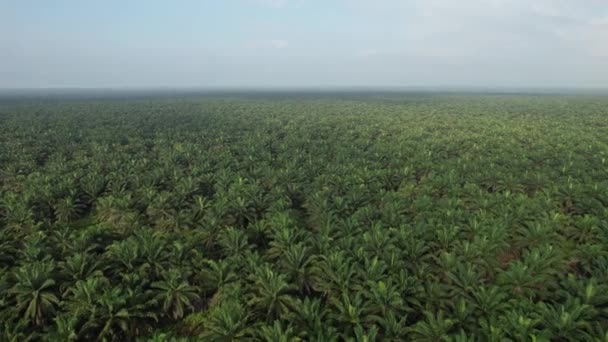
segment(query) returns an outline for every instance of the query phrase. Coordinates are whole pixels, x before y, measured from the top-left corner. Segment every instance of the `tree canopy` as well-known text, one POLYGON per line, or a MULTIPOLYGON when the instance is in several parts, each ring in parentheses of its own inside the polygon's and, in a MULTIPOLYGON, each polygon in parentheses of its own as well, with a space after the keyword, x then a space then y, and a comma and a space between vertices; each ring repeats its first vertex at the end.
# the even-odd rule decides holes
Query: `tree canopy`
POLYGON ((605 341, 608 337, 608 98, 577 96, 363 94, 344 96, 219 96, 147 99, 27 100, 0 103, 0 341, 224 341, 247 340, 276 341, 475 341, 572 340, 605 341))

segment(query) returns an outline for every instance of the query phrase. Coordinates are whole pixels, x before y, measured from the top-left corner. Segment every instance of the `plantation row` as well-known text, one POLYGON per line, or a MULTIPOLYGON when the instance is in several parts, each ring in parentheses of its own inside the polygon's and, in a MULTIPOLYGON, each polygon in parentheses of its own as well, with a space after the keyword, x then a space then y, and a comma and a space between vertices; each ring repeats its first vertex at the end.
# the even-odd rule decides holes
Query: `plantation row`
POLYGON ((217 97, 145 100, 19 101, 0 103, 0 334, 0 341, 199 341, 259 340, 264 341, 483 341, 608 340, 608 97, 444 96, 394 94, 343 97, 217 97))

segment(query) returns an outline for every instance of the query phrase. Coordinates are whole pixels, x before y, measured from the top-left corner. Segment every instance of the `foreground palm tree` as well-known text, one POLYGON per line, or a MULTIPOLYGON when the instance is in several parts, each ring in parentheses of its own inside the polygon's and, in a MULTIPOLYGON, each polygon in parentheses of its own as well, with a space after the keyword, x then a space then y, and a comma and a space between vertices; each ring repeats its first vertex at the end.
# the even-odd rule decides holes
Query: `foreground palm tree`
POLYGON ((52 277, 55 267, 52 262, 35 262, 21 267, 13 274, 15 279, 15 284, 8 292, 14 296, 16 303, 15 310, 23 315, 23 318, 30 321, 34 326, 41 326, 54 312, 59 302, 59 300, 55 293, 55 281, 52 277))
POLYGON ((96 341, 104 341, 108 339, 115 340, 125 339, 131 337, 129 333, 132 328, 130 325, 134 317, 127 307, 127 302, 124 294, 120 288, 115 288, 106 291, 96 300, 94 313, 82 327, 81 332, 85 336, 94 337, 96 341))
POLYGON ((251 329, 248 323, 249 317, 246 313, 244 307, 238 303, 230 301, 222 304, 210 312, 204 323, 205 331, 202 335, 203 341, 234 342, 244 340, 249 336, 251 329))
POLYGON ((194 286, 190 285, 187 280, 183 279, 180 272, 176 270, 172 270, 163 274, 163 281, 152 282, 151 286, 156 294, 156 299, 162 303, 162 307, 166 314, 175 320, 181 319, 187 309, 194 310, 193 302, 200 299, 198 294, 199 290, 194 286))
POLYGON ((283 274, 279 274, 272 270, 267 264, 259 268, 251 277, 252 283, 251 287, 252 291, 251 295, 247 301, 248 305, 264 313, 267 319, 277 318, 281 315, 286 314, 294 305, 294 300, 290 294, 295 287, 287 282, 287 277, 283 274))
POLYGON ((298 342, 302 340, 299 337, 295 336, 292 326, 283 327, 280 321, 275 320, 272 325, 267 325, 260 327, 259 338, 264 341, 271 342, 298 342))

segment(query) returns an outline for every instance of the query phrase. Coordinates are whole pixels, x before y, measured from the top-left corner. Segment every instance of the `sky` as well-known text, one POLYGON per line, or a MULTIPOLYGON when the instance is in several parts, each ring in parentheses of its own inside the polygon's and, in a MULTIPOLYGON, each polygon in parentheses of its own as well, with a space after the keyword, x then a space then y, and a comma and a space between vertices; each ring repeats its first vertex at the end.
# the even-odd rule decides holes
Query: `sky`
POLYGON ((0 88, 193 88, 356 87, 529 87, 608 88, 608 0, 171 0, 107 0, 103 1, 69 0, 0 0, 0 88))

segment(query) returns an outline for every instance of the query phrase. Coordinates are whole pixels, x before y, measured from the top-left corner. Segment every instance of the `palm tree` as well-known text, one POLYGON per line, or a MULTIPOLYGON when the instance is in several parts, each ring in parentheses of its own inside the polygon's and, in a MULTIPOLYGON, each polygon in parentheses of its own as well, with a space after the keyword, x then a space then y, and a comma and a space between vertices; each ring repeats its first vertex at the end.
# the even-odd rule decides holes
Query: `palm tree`
POLYGON ((593 313, 592 306, 582 303, 577 299, 570 299, 565 304, 557 305, 549 305, 544 302, 540 304, 543 320, 543 325, 547 327, 552 334, 552 338, 558 340, 590 340, 592 336, 592 327, 590 323, 590 319, 593 313))
POLYGON ((115 242, 108 246, 104 254, 104 258, 113 273, 118 274, 125 272, 126 273, 134 272, 141 264, 140 247, 138 242, 132 238, 115 242))
POLYGON ((63 294, 64 299, 61 304, 63 311, 72 318, 86 322, 95 319, 96 309, 98 303, 97 301, 102 297, 103 293, 109 289, 110 283, 108 279, 100 275, 96 275, 83 280, 77 281, 74 286, 67 289, 63 294))
MULTIPOLYGON (((78 234, 75 233, 74 229, 67 224, 60 224, 51 233, 49 237, 50 243, 59 254, 63 256, 72 254, 76 251, 83 251, 82 246, 78 244, 78 234)), ((86 247, 92 247, 91 245, 86 247)))
POLYGON ((73 196, 68 196, 60 199, 54 204, 53 208, 58 222, 63 223, 68 223, 70 222, 83 212, 86 207, 86 205, 73 196))
POLYGON ((99 198, 96 202, 96 217, 99 223, 103 223, 108 225, 114 229, 115 231, 123 233, 130 229, 137 221, 137 213, 130 208, 130 195, 124 195, 126 196, 120 197, 107 196, 99 198))
POLYGON ((100 273, 100 261, 89 254, 85 252, 79 252, 65 259, 66 260, 59 263, 59 268, 61 272, 63 279, 68 279, 68 282, 61 285, 60 287, 63 291, 67 285, 68 286, 80 280, 84 280, 95 273, 100 273))
POLYGON ((173 232, 178 232, 187 229, 191 228, 193 225, 191 213, 189 210, 173 209, 168 211, 168 216, 158 220, 153 223, 155 228, 173 232))
POLYGON ((51 278, 55 268, 53 262, 33 262, 22 266, 13 273, 15 280, 15 284, 8 292, 15 297, 16 303, 15 311, 23 314, 23 318, 28 320, 36 326, 41 326, 54 311, 59 302, 59 300, 55 294, 55 280, 51 278))
POLYGON ((328 312, 319 299, 306 297, 302 300, 297 298, 295 301, 294 310, 289 315, 290 321, 295 322, 297 330, 301 332, 302 336, 306 337, 310 340, 314 339, 313 333, 324 330, 328 327, 323 324, 327 322, 328 312))
POLYGON ((167 253, 167 238, 165 234, 161 232, 150 230, 152 229, 143 229, 135 232, 135 237, 138 253, 144 267, 151 269, 151 278, 156 280, 165 269, 168 262, 169 255, 167 253))
POLYGON ((18 252, 18 247, 20 243, 18 239, 18 232, 13 229, 6 227, 2 227, 0 230, 0 262, 4 265, 12 265, 18 252))
POLYGON ((378 337, 378 328, 375 326, 371 326, 368 330, 364 329, 361 325, 358 325, 353 329, 355 338, 345 338, 345 340, 350 342, 353 341, 369 342, 373 342, 377 341, 378 337))
POLYGON ((202 336, 203 341, 224 342, 230 342, 243 340, 249 333, 250 329, 248 322, 249 318, 241 304, 236 302, 228 301, 213 309, 205 320, 204 323, 205 331, 202 336))
POLYGON ((51 258, 52 253, 49 245, 47 241, 47 234, 43 231, 38 231, 25 236, 23 240, 23 244, 20 250, 20 257, 23 261, 23 263, 35 263, 41 260, 47 260, 51 258))
POLYGON ((140 306, 129 307, 129 294, 118 287, 114 287, 104 291, 102 295, 95 300, 95 306, 94 313, 82 327, 80 334, 91 340, 95 335, 97 341, 103 341, 109 338, 116 340, 122 340, 131 338, 135 329, 134 324, 138 318, 144 317, 155 318, 153 314, 140 311, 140 306))
MULTIPOLYGON (((362 259, 363 263, 361 267, 364 271, 358 273, 358 277, 362 280, 361 285, 367 282, 367 281, 376 282, 382 281, 386 279, 387 269, 386 263, 382 260, 375 256, 372 258, 367 257, 364 252, 357 256, 362 259)), ((358 285, 356 286, 359 288, 362 286, 358 285)), ((362 251, 360 248, 358 251, 362 251)))
POLYGON ((246 252, 250 251, 252 247, 249 243, 246 235, 243 230, 238 229, 231 227, 229 227, 220 233, 220 246, 222 247, 225 256, 236 257, 242 257, 246 252))
POLYGON ((264 265, 255 271, 250 278, 252 282, 251 287, 251 294, 247 302, 251 306, 259 311, 264 312, 267 319, 271 319, 287 313, 294 305, 294 299, 289 295, 295 287, 288 283, 284 274, 276 274, 268 265, 264 265))
POLYGON ((8 291, 12 285, 13 284, 10 284, 9 278, 12 274, 5 268, 0 268, 0 314, 8 305, 9 307, 8 298, 8 291))
POLYGON ((156 333, 153 335, 147 338, 146 342, 186 342, 191 341, 187 338, 183 337, 175 337, 168 333, 163 332, 161 333, 156 333))
POLYGON ((511 310, 501 317, 501 323, 500 325, 506 328, 507 335, 512 337, 515 340, 525 340, 532 336, 535 336, 539 333, 538 328, 542 321, 542 318, 533 313, 528 313, 523 310, 511 310))
POLYGON ((266 220, 262 219, 263 220, 258 220, 250 224, 247 228, 247 232, 249 235, 249 239, 257 246, 261 248, 265 248, 268 243, 268 237, 270 230, 269 224, 266 220))
POLYGON ((444 318, 443 311, 440 311, 436 314, 426 311, 424 314, 426 319, 424 321, 420 321, 409 329, 412 341, 430 341, 428 342, 444 341, 448 340, 450 330, 454 324, 453 320, 444 318))
POLYGON ((342 333, 344 337, 351 336, 355 328, 359 326, 363 323, 364 307, 362 296, 357 292, 352 299, 348 292, 343 292, 341 298, 332 298, 331 301, 332 307, 336 309, 332 311, 332 316, 336 321, 340 323, 342 333))
POLYGON ((102 193, 106 185, 106 181, 103 173, 99 172, 100 173, 90 174, 86 175, 80 179, 80 186, 85 193, 87 198, 91 202, 95 201, 98 196, 102 193))
POLYGON ((0 328, 0 340, 7 342, 28 342, 36 339, 36 334, 28 330, 28 322, 24 320, 20 320, 16 322, 5 321, 0 328))
POLYGON ((362 242, 363 246, 375 255, 382 255, 390 251, 394 246, 391 240, 392 238, 387 229, 383 227, 381 223, 376 223, 371 226, 369 230, 363 233, 362 237, 363 241, 362 242))
POLYGON ((295 245, 302 237, 302 232, 291 225, 291 219, 285 214, 274 216, 269 223, 272 227, 269 245, 270 247, 267 252, 268 257, 272 259, 279 258, 285 253, 286 253, 290 246, 295 245))
POLYGON ((367 297, 368 301, 366 306, 366 310, 368 315, 368 320, 372 321, 386 316, 390 313, 399 312, 403 307, 403 301, 396 286, 395 287, 389 279, 389 282, 380 281, 376 282, 369 281, 367 285, 369 290, 364 292, 364 296, 367 297))
POLYGON ((148 218, 150 223, 156 225, 162 225, 158 223, 160 223, 166 220, 174 213, 175 207, 173 206, 172 199, 173 198, 171 193, 166 191, 159 192, 153 190, 146 192, 145 199, 151 201, 146 205, 145 213, 148 218))
POLYGON ((302 340, 295 335, 291 326, 283 327, 280 321, 275 320, 272 325, 264 325, 259 328, 258 336, 260 340, 270 342, 298 342, 302 340))
POLYGON ((389 311, 386 316, 382 317, 375 323, 381 327, 380 334, 383 340, 388 341, 400 341, 404 340, 407 333, 406 326, 408 315, 400 316, 392 311, 389 311))
POLYGON ((315 259, 311 256, 308 248, 301 243, 291 246, 280 260, 282 270, 289 275, 291 282, 295 283, 299 291, 304 291, 304 293, 310 293, 313 274, 311 265, 315 259))
POLYGON ((237 275, 234 270, 231 261, 227 259, 222 259, 218 261, 210 260, 204 260, 206 267, 201 270, 198 283, 200 283, 202 288, 207 291, 215 291, 222 288, 226 285, 235 281, 238 279, 237 275))
MULTIPOLYGON (((120 304, 124 303, 124 299, 116 298, 108 298, 107 297, 99 299, 100 305, 99 311, 96 315, 96 317, 88 321, 83 326, 81 331, 85 332, 92 329, 99 330, 95 335, 97 336, 97 341, 103 341, 108 336, 116 338, 120 337, 119 332, 126 334, 129 330, 128 324, 130 316, 128 311, 124 308, 120 308, 120 304), (115 328, 119 331, 114 331, 115 328)), ((110 292, 118 296, 120 295, 120 289, 116 288, 110 292)))
POLYGON ((235 225, 239 227, 246 227, 249 223, 253 221, 255 217, 255 213, 254 209, 251 205, 249 200, 244 198, 240 196, 238 196, 231 201, 231 205, 229 208, 233 220, 235 225))
POLYGON ((497 283, 516 294, 531 297, 538 293, 538 285, 544 283, 547 279, 545 275, 533 272, 529 266, 518 260, 519 261, 512 262, 507 270, 499 274, 497 279, 497 283))
POLYGON ((193 302, 200 299, 197 288, 189 284, 187 280, 183 280, 179 271, 177 270, 172 270, 163 274, 163 281, 152 282, 151 286, 156 294, 156 299, 162 303, 163 310, 175 320, 181 319, 188 308, 192 310, 194 309, 193 302))
POLYGON ((353 285, 353 280, 356 275, 356 270, 351 259, 345 256, 343 252, 332 252, 329 256, 321 255, 319 260, 321 260, 312 266, 314 275, 312 280, 313 288, 317 291, 322 292, 331 296, 339 296, 343 292, 349 290, 353 285))
POLYGON ((66 341, 76 341, 78 337, 76 330, 77 317, 69 316, 59 316, 54 319, 55 323, 55 330, 52 334, 53 337, 49 340, 66 341))
POLYGON ((5 223, 7 228, 15 229, 15 231, 25 230, 29 230, 35 226, 33 213, 31 209, 25 201, 14 193, 8 192, 0 199, 0 222, 5 223))
POLYGON ((199 222, 203 220, 203 218, 207 213, 210 207, 210 203, 205 197, 199 196, 195 196, 194 199, 194 203, 192 206, 191 213, 192 211, 193 216, 192 218, 193 222, 199 222))
POLYGON ((492 315, 496 315, 500 314, 509 307, 507 300, 509 298, 504 290, 496 286, 481 286, 469 296, 473 298, 476 307, 476 311, 478 311, 478 316, 482 318, 492 315))
POLYGON ((453 269, 447 272, 448 279, 450 280, 450 285, 456 293, 461 294, 467 295, 474 292, 477 287, 483 283, 478 267, 471 263, 464 263, 458 262, 453 269))

